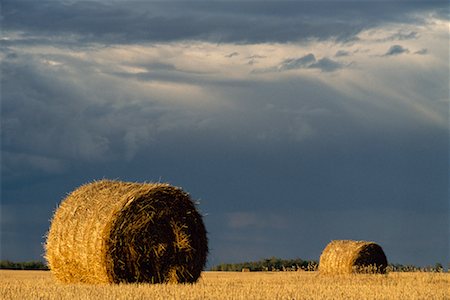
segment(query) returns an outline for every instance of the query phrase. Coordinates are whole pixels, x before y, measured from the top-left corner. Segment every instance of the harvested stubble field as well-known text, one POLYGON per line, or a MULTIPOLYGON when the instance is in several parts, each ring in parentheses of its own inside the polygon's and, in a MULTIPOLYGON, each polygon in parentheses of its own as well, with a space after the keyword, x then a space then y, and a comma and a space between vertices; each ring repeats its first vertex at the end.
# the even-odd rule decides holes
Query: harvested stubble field
POLYGON ((322 276, 315 272, 203 272, 197 284, 160 284, 156 285, 146 284, 108 285, 59 284, 54 281, 50 272, 40 271, 18 271, 0 270, 0 294, 2 299, 143 299, 449 299, 450 273, 397 273, 393 272, 386 275, 370 275, 366 274, 333 276, 322 276))

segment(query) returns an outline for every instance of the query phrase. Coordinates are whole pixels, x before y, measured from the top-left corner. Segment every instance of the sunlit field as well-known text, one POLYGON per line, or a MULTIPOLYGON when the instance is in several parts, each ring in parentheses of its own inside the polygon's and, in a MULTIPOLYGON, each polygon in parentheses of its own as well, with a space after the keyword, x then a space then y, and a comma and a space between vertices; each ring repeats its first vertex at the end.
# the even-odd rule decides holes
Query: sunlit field
POLYGON ((370 275, 322 276, 315 272, 204 272, 197 284, 190 285, 164 284, 159 285, 141 284, 115 285, 83 285, 75 284, 65 285, 56 283, 53 279, 50 272, 42 271, 20 271, 0 270, 0 294, 2 299, 174 299, 449 299, 450 273, 427 273, 423 272, 405 273, 392 272, 386 275, 370 275))

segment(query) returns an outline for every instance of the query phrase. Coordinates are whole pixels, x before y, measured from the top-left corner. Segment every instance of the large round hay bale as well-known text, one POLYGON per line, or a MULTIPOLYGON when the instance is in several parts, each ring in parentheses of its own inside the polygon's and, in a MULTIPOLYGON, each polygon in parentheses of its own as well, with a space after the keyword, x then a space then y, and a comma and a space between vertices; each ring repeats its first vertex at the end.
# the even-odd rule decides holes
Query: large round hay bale
POLYGON ((170 282, 193 283, 198 279, 205 265, 208 250, 206 231, 202 219, 189 195, 177 187, 159 183, 136 183, 102 180, 82 186, 74 191, 64 199, 56 211, 48 234, 46 246, 46 258, 52 272, 58 281, 69 283, 126 283, 135 282, 166 283, 170 282))
POLYGON ((346 240, 336 240, 329 243, 323 251, 319 263, 319 272, 322 274, 341 274, 364 273, 386 273, 387 260, 383 250, 379 245, 373 242, 346 240))

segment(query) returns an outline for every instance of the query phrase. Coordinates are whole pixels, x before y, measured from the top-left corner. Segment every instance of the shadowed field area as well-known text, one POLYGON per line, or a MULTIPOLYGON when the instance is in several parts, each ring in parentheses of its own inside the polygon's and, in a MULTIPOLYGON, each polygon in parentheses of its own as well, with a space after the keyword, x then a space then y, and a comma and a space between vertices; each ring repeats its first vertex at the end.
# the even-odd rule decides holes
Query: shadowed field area
POLYGON ((144 284, 112 285, 101 285, 59 284, 54 281, 50 272, 42 271, 20 271, 0 270, 0 293, 3 299, 138 299, 449 299, 448 287, 450 282, 450 273, 399 273, 393 272, 386 275, 366 275, 322 276, 315 272, 203 272, 198 284, 160 284, 156 285, 144 284))

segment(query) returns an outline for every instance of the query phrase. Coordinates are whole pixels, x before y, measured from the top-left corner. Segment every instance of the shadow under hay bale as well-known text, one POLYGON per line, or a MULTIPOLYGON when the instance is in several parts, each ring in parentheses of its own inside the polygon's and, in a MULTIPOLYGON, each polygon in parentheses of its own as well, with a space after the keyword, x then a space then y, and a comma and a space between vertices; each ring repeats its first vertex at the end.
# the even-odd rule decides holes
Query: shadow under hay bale
POLYGON ((56 211, 48 234, 46 246, 46 258, 52 272, 57 280, 66 283, 125 283, 138 282, 161 283, 193 283, 198 279, 205 265, 208 250, 206 230, 202 219, 189 195, 179 188, 159 183, 136 183, 102 180, 82 186, 74 191, 64 199, 56 211))
POLYGON ((322 274, 341 274, 364 273, 386 273, 387 261, 385 254, 381 247, 373 242, 345 240, 336 240, 329 243, 323 251, 319 263, 319 272, 322 274))

